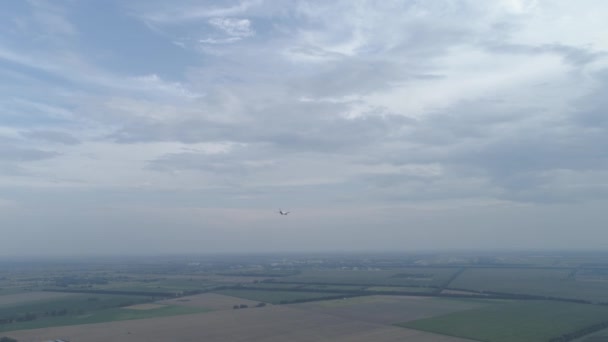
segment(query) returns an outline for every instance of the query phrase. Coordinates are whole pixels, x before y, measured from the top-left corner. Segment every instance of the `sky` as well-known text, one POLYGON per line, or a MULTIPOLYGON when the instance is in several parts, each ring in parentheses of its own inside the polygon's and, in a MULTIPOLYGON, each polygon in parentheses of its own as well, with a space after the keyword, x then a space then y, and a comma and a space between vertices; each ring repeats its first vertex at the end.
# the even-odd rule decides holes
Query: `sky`
POLYGON ((600 0, 479 0, 211 1, 87 0, 27 1, 7 0, 0 3, 0 180, 0 255, 35 255, 142 254, 319 251, 406 251, 445 249, 599 249, 608 248, 608 112, 608 23, 608 2, 600 0), (287 217, 276 214, 279 209, 292 211, 287 217))

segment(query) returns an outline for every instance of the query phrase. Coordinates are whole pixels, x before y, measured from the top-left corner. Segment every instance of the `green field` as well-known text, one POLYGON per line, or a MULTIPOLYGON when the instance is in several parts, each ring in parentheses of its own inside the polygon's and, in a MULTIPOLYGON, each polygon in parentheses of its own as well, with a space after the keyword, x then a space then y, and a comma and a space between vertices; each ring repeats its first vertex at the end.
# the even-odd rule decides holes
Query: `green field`
POLYGON ((604 329, 602 330, 601 330, 578 339, 573 340, 573 342, 608 342, 608 329, 604 329))
POLYGON ((321 290, 344 291, 361 291, 365 289, 367 287, 363 286, 341 285, 305 285, 300 288, 304 289, 321 290))
POLYGON ((24 288, 20 287, 0 287, 0 296, 5 295, 16 294, 20 293, 27 292, 24 288))
POLYGON ((246 284, 245 286, 248 288, 263 288, 263 289, 267 288, 286 289, 290 289, 299 288, 303 286, 302 284, 286 284, 282 283, 270 282, 265 283, 259 282, 261 283, 256 283, 246 284))
POLYGON ((243 286, 247 288, 278 289, 303 289, 320 290, 343 291, 361 291, 366 289, 366 286, 362 285, 327 285, 311 284, 301 283, 299 284, 271 282, 267 282, 263 283, 259 283, 243 284, 243 286))
POLYGON ((603 302, 608 302, 608 282, 576 280, 567 277, 571 271, 567 269, 515 269, 493 268, 470 268, 465 271, 450 284, 450 288, 456 288, 480 291, 488 291, 556 297, 603 302))
POLYGON ((370 287, 366 288, 367 291, 378 292, 404 292, 425 293, 429 293, 434 291, 438 289, 434 288, 424 287, 408 287, 388 286, 372 286, 374 287, 370 287))
POLYGON ((608 307, 592 305, 562 302, 544 301, 494 301, 493 304, 479 308, 446 315, 399 324, 404 327, 482 341, 493 342, 520 342, 547 341, 552 338, 598 323, 608 320, 608 307))
POLYGON ((115 282, 94 287, 93 289, 98 290, 126 291, 147 292, 160 292, 177 293, 186 291, 201 290, 208 289, 218 285, 210 282, 197 279, 160 279, 162 280, 150 281, 139 281, 115 282))
POLYGON ((384 286, 388 285, 401 286, 437 286, 442 284, 450 278, 459 269, 455 268, 403 268, 392 270, 376 270, 372 271, 364 270, 355 271, 349 270, 306 270, 297 275, 281 278, 280 281, 304 283, 313 283, 371 285, 377 285, 384 286))
POLYGON ((13 303, 0 306, 0 330, 14 330, 18 327, 25 326, 52 326, 56 322, 68 324, 78 317, 82 317, 103 311, 140 303, 145 303, 154 300, 154 297, 115 295, 89 294, 84 295, 80 294, 74 294, 66 296, 33 301, 25 301, 18 303, 13 303))
POLYGON ((309 292, 272 291, 248 290, 244 289, 242 290, 226 290, 214 291, 214 293, 246 299, 274 304, 280 304, 285 302, 289 302, 336 296, 341 295, 337 293, 309 292))
POLYGON ((152 301, 154 297, 115 295, 89 294, 82 295, 78 294, 54 299, 50 299, 11 305, 4 305, 0 306, 0 318, 9 316, 29 313, 41 315, 46 312, 59 311, 65 311, 65 314, 77 314, 80 312, 87 312, 148 302, 152 301))
POLYGON ((145 310, 141 310, 122 308, 115 308, 98 311, 91 313, 73 316, 51 317, 47 317, 27 322, 18 322, 4 325, 0 325, 0 331, 7 331, 42 328, 56 326, 62 326, 83 324, 98 323, 125 320, 141 319, 159 317, 181 315, 212 311, 212 310, 204 308, 180 306, 163 306, 163 307, 145 310))
POLYGON ((595 336, 591 336, 579 341, 586 342, 608 342, 608 335, 599 335, 595 336))

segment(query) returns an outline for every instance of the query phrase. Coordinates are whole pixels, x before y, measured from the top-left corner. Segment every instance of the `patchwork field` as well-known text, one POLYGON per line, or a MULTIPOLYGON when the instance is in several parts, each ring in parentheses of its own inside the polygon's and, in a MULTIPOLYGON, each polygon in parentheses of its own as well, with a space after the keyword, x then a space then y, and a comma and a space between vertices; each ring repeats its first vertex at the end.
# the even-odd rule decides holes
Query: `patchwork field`
POLYGON ((32 291, 28 291, 21 287, 5 287, 1 285, 0 286, 0 296, 23 293, 31 292, 32 291))
POLYGON ((25 269, 20 265, 0 271, 0 336, 16 337, 19 342, 38 342, 57 339, 77 341, 238 341, 335 341, 488 342, 547 342, 554 338, 586 342, 608 341, 608 316, 608 305, 596 305, 603 301, 608 303, 608 263, 590 258, 586 264, 566 263, 564 258, 554 258, 539 265, 533 262, 535 258, 522 259, 517 255, 457 255, 452 258, 440 255, 424 254, 415 258, 389 255, 338 256, 258 256, 252 261, 250 256, 214 257, 173 256, 161 261, 145 258, 136 263, 131 260, 99 260, 95 262, 45 263, 25 269), (544 300, 530 300, 526 296, 500 297, 493 292, 542 296, 544 300), (566 302, 565 298, 589 300, 592 304, 566 302), (62 292, 40 292, 55 289, 62 292))
POLYGON ((344 291, 360 291, 366 288, 365 286, 342 285, 321 285, 313 284, 311 285, 300 285, 300 288, 304 289, 319 290, 344 291))
POLYGON ((18 301, 16 295, 11 295, 10 305, 0 305, 0 331, 37 328, 58 325, 66 325, 110 321, 120 319, 129 319, 141 317, 155 317, 161 315, 166 315, 197 312, 201 310, 187 310, 179 308, 169 308, 165 307, 144 312, 136 313, 143 310, 126 310, 121 307, 151 302, 154 297, 116 295, 55 293, 49 292, 34 296, 38 300, 31 300, 19 297, 22 301, 18 301))
POLYGON ((246 284, 246 287, 251 288, 260 288, 287 289, 291 289, 300 288, 304 286, 306 286, 301 284, 279 283, 273 282, 269 282, 267 283, 254 283, 246 284))
POLYGON ((161 292, 178 293, 183 291, 204 290, 218 285, 205 280, 195 279, 166 279, 144 283, 135 281, 131 282, 124 282, 109 284, 101 286, 97 286, 96 289, 107 290, 127 291, 146 292, 161 292))
POLYGON ((195 307, 200 307, 215 310, 222 310, 233 309, 233 306, 243 304, 252 307, 258 304, 260 301, 255 301, 213 293, 206 293, 204 294, 196 295, 160 301, 156 302, 157 304, 173 305, 195 307))
POLYGON ((602 302, 608 302, 608 282, 576 280, 568 276, 573 270, 563 269, 558 270, 544 269, 524 269, 470 268, 465 271, 450 284, 451 288, 512 293, 579 299, 602 302))
POLYGON ((126 307, 123 309, 138 310, 152 310, 160 308, 161 308, 165 305, 160 304, 148 303, 144 304, 138 304, 126 307))
POLYGON ((474 309, 421 320, 407 322, 399 325, 406 327, 432 332, 490 342, 516 342, 545 341, 597 323, 608 321, 608 307, 594 305, 548 301, 494 301, 493 305, 487 305, 474 309))
POLYGON ((75 294, 66 293, 48 292, 20 292, 22 293, 0 295, 0 307, 9 306, 39 301, 61 298, 72 296, 75 294))
POLYGON ((322 298, 339 296, 339 293, 309 292, 272 291, 254 290, 242 290, 225 290, 215 291, 214 293, 251 300, 254 301, 263 302, 273 304, 279 304, 297 301, 306 300, 318 299, 322 298))
POLYGON ((10 332, 4 335, 26 342, 36 342, 60 338, 83 342, 104 342, 108 341, 151 342, 181 341, 186 342, 205 341, 209 342, 220 341, 253 341, 268 342, 299 341, 304 342, 313 341, 362 342, 372 341, 383 342, 407 341, 412 342, 464 342, 468 340, 413 330, 345 319, 340 317, 295 309, 284 306, 268 306, 270 307, 242 310, 226 310, 200 314, 96 324, 10 332))
MULTIPOLYGON (((90 342, 105 341, 250 341, 407 341, 418 342, 445 341, 529 342, 544 341, 599 323, 608 322, 608 306, 551 301, 520 301, 476 298, 464 299, 415 296, 368 296, 275 306, 255 307, 261 299, 250 300, 214 293, 203 294, 100 310, 75 316, 45 318, 31 322, 19 322, 2 326, 3 335, 16 338, 21 342, 37 342, 59 338, 90 342), (242 304, 249 307, 235 310, 233 306, 242 304)), ((285 300, 288 296, 319 295, 323 293, 258 291, 252 290, 226 290, 244 296, 268 295, 268 300, 285 300)), ((601 341, 605 336, 599 333, 578 341, 592 342, 601 341)), ((83 296, 76 295, 52 300, 81 300, 83 296)))
POLYGON ((347 270, 306 270, 297 275, 282 278, 279 280, 292 282, 309 283, 346 284, 379 285, 412 286, 437 286, 442 284, 459 270, 455 268, 401 268, 393 270, 372 270, 374 271, 362 270, 355 271, 347 270))
POLYGON ((599 331, 598 331, 589 335, 573 340, 573 342, 608 342, 608 329, 604 329, 599 331))
POLYGON ((441 294, 452 295, 457 295, 476 296, 488 296, 487 294, 470 291, 460 290, 451 290, 447 289, 441 291, 441 294))
POLYGON ((293 308, 360 321, 383 324, 392 324, 432 317, 449 313, 478 308, 488 304, 481 302, 465 301, 423 297, 387 296, 368 296, 364 297, 358 297, 336 300, 288 305, 293 308))
POLYGON ((389 286, 374 286, 366 288, 367 291, 378 292, 410 292, 427 293, 432 292, 436 290, 436 288, 422 287, 409 287, 389 286))

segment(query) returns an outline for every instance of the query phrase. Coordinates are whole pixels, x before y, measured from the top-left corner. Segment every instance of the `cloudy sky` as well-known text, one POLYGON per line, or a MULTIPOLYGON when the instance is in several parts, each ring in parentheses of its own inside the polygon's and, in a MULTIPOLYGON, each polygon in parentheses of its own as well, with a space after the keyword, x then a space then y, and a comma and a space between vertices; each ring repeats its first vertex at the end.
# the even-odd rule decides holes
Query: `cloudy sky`
POLYGON ((608 114, 608 24, 608 2, 588 0, 273 1, 267 0, 215 1, 8 1, 0 3, 0 244, 0 255, 242 252, 451 249, 596 249, 608 247, 608 114), (275 214, 278 208, 293 211, 288 217, 275 214))

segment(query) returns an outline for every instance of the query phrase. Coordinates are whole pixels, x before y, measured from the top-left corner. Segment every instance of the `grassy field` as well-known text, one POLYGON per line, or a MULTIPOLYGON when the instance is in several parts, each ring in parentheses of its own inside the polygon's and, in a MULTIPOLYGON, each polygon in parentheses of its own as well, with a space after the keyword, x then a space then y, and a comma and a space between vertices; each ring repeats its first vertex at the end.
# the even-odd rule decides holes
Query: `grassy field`
MULTIPOLYGON (((4 306, 0 301, 0 320, 6 320, 10 319, 13 322, 0 324, 0 331, 13 330, 17 327, 32 327, 72 324, 72 322, 77 322, 79 318, 85 317, 112 309, 135 304, 153 301, 153 297, 137 296, 109 295, 91 294, 84 295, 78 294, 54 293, 32 293, 33 301, 28 298, 24 298, 20 301, 5 301, 4 306)), ((11 295, 5 297, 24 296, 21 294, 17 295, 11 295)))
POLYGON ((306 270, 297 275, 281 278, 280 281, 284 281, 304 283, 352 284, 371 285, 420 286, 435 286, 443 284, 446 281, 459 269, 455 268, 401 268, 403 269, 370 271, 366 270, 355 271, 349 270, 306 270))
POLYGON ((305 285, 300 288, 304 289, 323 290, 342 291, 359 291, 363 290, 367 287, 365 286, 361 286, 341 285, 305 285))
POLYGON ((17 292, 19 293, 8 294, 0 296, 0 309, 3 307, 8 307, 25 304, 31 302, 43 301, 48 300, 55 300, 61 298, 72 296, 76 294, 53 292, 17 292))
POLYGON ((494 301, 493 304, 479 308, 427 319, 413 321, 399 324, 401 326, 420 330, 490 342, 520 342, 547 341, 552 338, 597 323, 608 320, 608 307, 573 303, 545 301, 506 301, 498 302, 494 301))
POLYGON ((0 296, 16 294, 22 293, 26 293, 29 291, 27 291, 22 287, 0 287, 0 296))
POLYGON ((165 279, 154 281, 139 281, 117 282, 95 287, 95 289, 125 291, 150 292, 179 292, 195 290, 204 290, 218 285, 208 281, 197 279, 173 279, 165 279))
POLYGON ((598 335, 596 336, 591 336, 580 341, 587 342, 608 342, 608 335, 598 335))
POLYGON ((362 285, 322 285, 316 284, 296 283, 294 284, 290 283, 286 283, 268 282, 266 283, 258 283, 244 284, 242 285, 248 288, 261 288, 284 289, 303 289, 320 290, 343 291, 360 291, 366 289, 366 286, 362 285))
POLYGON ((595 282, 578 280, 567 278, 571 270, 565 269, 556 270, 546 269, 511 269, 490 268, 486 269, 468 269, 459 276, 450 284, 451 288, 467 289, 481 291, 490 291, 510 293, 525 294, 587 300, 593 301, 608 302, 608 282, 595 282))
POLYGON ((156 302, 157 304, 174 305, 206 308, 216 310, 232 310, 234 306, 243 304, 252 307, 260 303, 259 301, 255 301, 212 293, 205 293, 203 294, 169 299, 156 302))
POLYGON ((328 297, 340 295, 336 293, 310 292, 301 292, 279 291, 269 291, 247 290, 221 290, 219 291, 214 291, 214 293, 240 298, 256 301, 274 304, 280 304, 283 302, 288 302, 328 297))
POLYGON ((84 295, 71 295, 56 297, 34 301, 28 301, 0 306, 0 317, 10 316, 10 315, 26 313, 42 313, 55 310, 65 310, 68 314, 80 311, 88 312, 98 310, 131 305, 153 301, 153 297, 137 296, 113 295, 90 294, 84 295))
POLYGON ((11 331, 15 330, 43 328, 57 326, 64 326, 127 320, 151 318, 169 316, 189 314, 211 311, 210 309, 181 306, 162 306, 162 307, 145 310, 130 309, 124 308, 116 308, 97 311, 92 313, 73 316, 49 317, 27 322, 20 322, 4 325, 0 325, 0 331, 11 331))
POLYGON ((300 288, 305 285, 299 284, 287 284, 270 282, 268 283, 256 283, 246 284, 245 286, 249 288, 268 288, 285 289, 289 289, 300 288))
POLYGON ((411 287, 383 286, 372 286, 374 287, 370 287, 366 288, 367 291, 382 292, 411 292, 424 293, 428 293, 432 292, 436 290, 436 288, 420 287, 411 287))
POLYGON ((324 314, 356 320, 357 321, 391 325, 396 323, 417 320, 482 307, 491 303, 470 301, 426 297, 390 296, 366 296, 350 298, 289 305, 292 307, 324 314))
POLYGON ((573 340, 573 342, 608 342, 608 329, 604 329, 602 330, 601 330, 578 339, 573 340))

